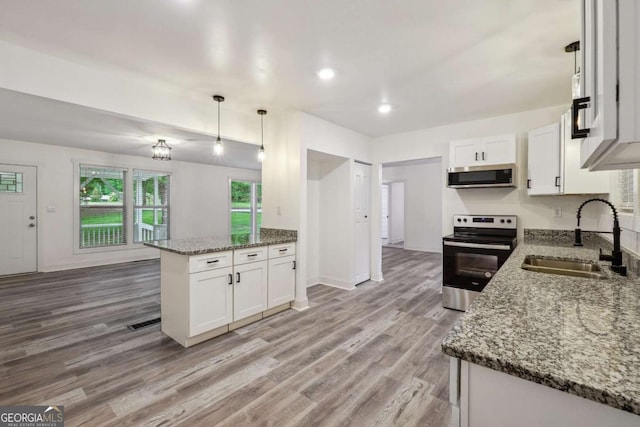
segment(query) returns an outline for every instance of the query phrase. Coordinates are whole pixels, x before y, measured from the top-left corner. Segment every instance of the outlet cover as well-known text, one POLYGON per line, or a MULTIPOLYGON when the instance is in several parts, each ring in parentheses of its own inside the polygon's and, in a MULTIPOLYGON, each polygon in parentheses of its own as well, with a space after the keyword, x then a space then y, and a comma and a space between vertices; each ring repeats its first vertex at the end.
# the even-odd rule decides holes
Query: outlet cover
POLYGON ((554 217, 562 217, 562 209, 560 208, 554 208, 554 217))

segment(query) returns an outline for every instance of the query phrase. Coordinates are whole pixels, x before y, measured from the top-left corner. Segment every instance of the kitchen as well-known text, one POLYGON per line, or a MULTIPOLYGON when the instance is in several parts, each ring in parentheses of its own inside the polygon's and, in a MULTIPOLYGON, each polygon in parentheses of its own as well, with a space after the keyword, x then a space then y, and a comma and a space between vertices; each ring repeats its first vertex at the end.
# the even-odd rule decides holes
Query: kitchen
MULTIPOLYGON (((4 130, 0 163, 37 167, 37 272, 62 278, 74 268, 98 268, 107 284, 125 270, 139 287, 151 272, 160 252, 131 241, 126 250, 83 250, 77 245, 78 183, 79 165, 124 167, 131 181, 137 169, 171 173, 169 223, 172 239, 225 235, 229 231, 228 177, 262 181, 262 227, 297 231, 293 308, 186 349, 162 337, 159 325, 141 331, 158 353, 169 349, 181 368, 163 364, 172 393, 158 393, 163 385, 144 387, 141 378, 115 379, 101 360, 113 361, 112 370, 127 367, 105 348, 85 361, 73 359, 74 346, 102 331, 121 333, 110 321, 67 331, 69 346, 48 347, 41 332, 31 344, 5 330, 4 341, 15 343, 1 367, 7 374, 24 353, 39 367, 51 356, 63 356, 56 364, 78 367, 47 387, 31 379, 24 364, 12 377, 23 389, 3 388, 2 404, 14 404, 9 394, 24 394, 30 385, 39 390, 24 403, 37 404, 59 396, 74 424, 80 424, 79 414, 98 408, 97 424, 107 424, 114 414, 135 424, 145 421, 161 398, 198 396, 198 406, 185 406, 205 420, 222 401, 232 413, 248 406, 256 423, 266 402, 254 399, 264 394, 274 399, 274 413, 263 414, 269 420, 291 414, 286 423, 319 423, 323 413, 331 426, 330 410, 349 418, 357 413, 365 420, 401 394, 402 386, 420 387, 424 402, 414 411, 448 422, 448 394, 438 387, 435 400, 425 384, 448 376, 449 362, 436 346, 460 314, 429 305, 421 314, 431 316, 419 329, 435 367, 415 377, 409 369, 382 375, 382 367, 394 366, 388 355, 377 361, 361 360, 363 347, 385 326, 416 315, 418 308, 410 299, 411 289, 397 269, 404 262, 380 247, 380 210, 360 211, 360 224, 369 229, 367 257, 356 258, 368 236, 357 237, 350 179, 361 164, 374 190, 382 184, 382 164, 441 157, 443 182, 450 163, 450 141, 514 134, 516 140, 517 188, 441 189, 442 199, 432 201, 435 209, 442 209, 442 224, 428 224, 443 236, 452 233, 454 215, 516 215, 519 246, 526 241, 524 229, 575 229, 577 207, 592 196, 529 196, 526 188, 529 132, 558 122, 570 105, 574 56, 562 51, 565 45, 579 39, 580 2, 555 2, 539 6, 527 3, 523 9, 497 2, 460 11, 452 7, 439 10, 433 2, 407 5, 396 22, 397 38, 365 31, 375 16, 381 23, 390 11, 381 7, 365 15, 353 10, 297 10, 330 18, 331 13, 357 25, 358 31, 334 31, 355 44, 345 46, 354 59, 369 36, 386 53, 409 36, 401 29, 415 16, 446 16, 455 26, 456 55, 449 61, 445 50, 433 51, 441 66, 413 54, 401 68, 371 54, 358 69, 387 73, 394 82, 403 81, 405 71, 431 69, 411 90, 421 98, 446 82, 448 90, 434 106, 408 95, 400 101, 367 85, 366 89, 377 92, 349 106, 351 121, 331 104, 345 88, 362 80, 348 64, 335 65, 295 52, 314 82, 270 86, 273 68, 289 62, 267 62, 268 55, 257 53, 257 64, 238 60, 237 69, 251 91, 243 92, 235 80, 207 85, 192 76, 181 93, 179 78, 191 75, 177 62, 162 60, 164 51, 128 52, 145 58, 145 64, 123 57, 112 40, 83 27, 97 20, 91 7, 73 9, 77 26, 65 21, 56 11, 14 6, 2 21, 2 53, 7 60, 2 71, 4 130), (322 318, 329 325, 342 325, 335 336, 337 351, 330 352, 315 365, 312 355, 295 360, 294 349, 312 345, 295 336, 294 327, 313 335, 313 321, 322 318), (220 133, 227 151, 236 142, 249 145, 255 154, 263 141, 266 156, 260 170, 214 164, 212 145, 220 133), (247 382, 242 382, 241 363, 233 360, 236 347, 260 354, 272 340, 289 356, 271 355, 247 364, 247 382), (327 384, 339 384, 346 394, 343 402, 329 396, 314 376, 343 356, 354 364, 332 370, 327 384), (386 312, 370 324, 356 323, 376 297, 400 313, 386 312), (190 363, 213 375, 209 383, 189 384, 179 379, 190 363), (166 135, 173 159, 167 163, 151 159, 151 146, 166 135), (230 379, 215 371, 207 362, 205 349, 239 374, 230 379), (312 74, 322 66, 336 66, 334 79, 322 80, 312 74), (301 375, 292 377, 277 362, 286 356, 301 375), (298 110, 285 107, 306 92, 310 103, 298 110), (519 34, 529 34, 541 44, 525 47, 517 42, 519 34), (306 393, 287 395, 279 385, 294 384, 306 393), (133 268, 107 266, 138 260, 139 273, 133 268), (322 301, 328 301, 336 313, 318 313, 322 301), (150 395, 126 406, 140 388, 150 395), (91 62, 100 62, 99 51, 110 57, 101 69, 91 62), (479 33, 486 37, 484 45, 470 49, 479 33), (290 330, 287 342, 278 338, 278 327, 290 330), (375 111, 382 101, 391 105, 391 112, 375 111), (91 384, 105 375, 104 392, 91 384), (373 372, 369 383, 362 378, 364 366, 373 372), (83 40, 89 33, 94 37, 92 51, 83 40), (27 22, 44 32, 20 30, 27 22), (386 271, 384 263, 393 259, 401 263, 386 271), (211 98, 220 92, 226 99, 220 105, 211 98), (469 75, 483 63, 485 75, 469 75), (116 144, 126 137, 135 148, 116 144), (325 221, 331 214, 348 222, 325 221), (156 78, 173 79, 170 85, 162 85, 156 78), (384 286, 404 285, 384 294, 384 286), (361 380, 363 394, 353 392, 361 380), (471 22, 478 31, 464 32, 471 22), (344 173, 343 187, 334 180, 344 173), (466 101, 467 97, 483 100, 474 104, 466 101), (337 304, 342 299, 351 303, 351 307, 337 304), (206 147, 205 156, 193 146, 206 147), (72 374, 81 378, 74 388, 72 374), (84 365, 92 373, 82 377, 84 365), (51 32, 42 23, 51 20, 51 32), (216 389, 207 397, 207 385, 216 389), (85 60, 93 50, 97 58, 85 60), (262 374, 276 371, 266 380, 262 374)), ((413 291, 435 305, 440 264, 431 253, 415 251, 431 270, 413 291)), ((612 219, 605 206, 590 204, 584 209, 581 226, 585 230, 611 230, 612 219)), ((198 14, 198 2, 171 2, 164 11, 183 25, 198 14)), ((416 364, 421 362, 404 329, 393 332, 392 348, 416 364)), ((35 321, 17 304, 6 321, 27 336, 35 321)), ((637 252, 633 214, 621 221, 623 247, 637 252)), ((146 12, 144 4, 119 17, 118 31, 103 22, 113 37, 146 12)), ((222 17, 241 16, 261 22, 252 12, 225 5, 216 19, 217 28, 226 28, 222 17)), ((616 145, 609 163, 632 157, 635 144, 616 145)), ((288 18, 262 4, 259 15, 272 25, 288 18)), ((427 18, 421 38, 435 38, 445 27, 427 18)), ((209 62, 223 65, 227 52, 214 49, 209 62)), ((20 289, 14 277, 1 287, 12 294, 20 289)), ((162 39, 167 50, 182 51, 170 37, 162 39)), ((370 206, 380 206, 380 192, 370 191, 370 206)), ((126 336, 115 335, 122 351, 128 349, 126 336)), ((319 333, 325 346, 334 341, 319 333)), ((73 308, 61 306, 57 312, 73 312, 73 308)), ((634 71, 622 62, 621 73, 634 71)), ((78 300, 79 307, 98 303, 78 300)), ((157 358, 146 349, 142 357, 157 358)), ((148 303, 160 303, 157 294, 148 303)), ((127 319, 145 321, 145 315, 127 319)), ((635 92, 621 91, 622 98, 635 92)), ((613 179, 611 196, 616 198, 613 179)))

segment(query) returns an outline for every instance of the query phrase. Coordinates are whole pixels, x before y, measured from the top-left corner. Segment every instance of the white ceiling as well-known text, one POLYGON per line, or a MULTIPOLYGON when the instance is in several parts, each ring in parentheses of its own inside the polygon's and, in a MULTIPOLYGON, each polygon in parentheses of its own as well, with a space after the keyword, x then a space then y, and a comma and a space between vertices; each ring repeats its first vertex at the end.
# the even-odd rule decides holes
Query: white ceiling
POLYGON ((0 39, 75 61, 96 66, 121 68, 158 79, 205 97, 219 92, 237 106, 298 109, 368 135, 376 136, 532 109, 569 102, 573 57, 562 50, 565 45, 579 38, 579 0, 349 0, 282 0, 260 1, 234 0, 63 0, 34 2, 17 0, 0 0, 0 39), (325 66, 336 68, 336 77, 331 81, 319 81, 315 72, 325 66), (384 100, 395 108, 386 116, 380 115, 375 107, 384 100))
POLYGON ((0 137, 10 139, 129 155, 151 157, 151 147, 160 138, 165 139, 172 148, 172 159, 176 160, 258 170, 262 169, 261 164, 257 159, 258 145, 223 139, 224 155, 220 157, 213 155, 214 136, 196 133, 157 123, 124 116, 59 101, 21 93, 0 88, 0 137))

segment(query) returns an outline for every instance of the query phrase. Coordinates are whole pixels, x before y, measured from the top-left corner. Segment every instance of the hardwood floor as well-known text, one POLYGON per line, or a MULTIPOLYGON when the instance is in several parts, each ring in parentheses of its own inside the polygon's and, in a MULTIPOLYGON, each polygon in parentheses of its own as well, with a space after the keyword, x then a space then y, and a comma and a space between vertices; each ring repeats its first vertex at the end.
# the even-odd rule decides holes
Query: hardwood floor
POLYGON ((383 248, 384 283, 366 282, 350 292, 318 284, 308 289, 311 309, 301 312, 290 310, 187 349, 161 334, 159 324, 133 332, 125 326, 159 316, 159 261, 146 261, 77 270, 0 279, 0 399, 0 405, 49 404, 65 405, 66 426, 178 425, 199 426, 348 426, 449 426, 450 411, 448 400, 448 359, 440 352, 440 341, 459 314, 440 307, 441 255, 383 248))

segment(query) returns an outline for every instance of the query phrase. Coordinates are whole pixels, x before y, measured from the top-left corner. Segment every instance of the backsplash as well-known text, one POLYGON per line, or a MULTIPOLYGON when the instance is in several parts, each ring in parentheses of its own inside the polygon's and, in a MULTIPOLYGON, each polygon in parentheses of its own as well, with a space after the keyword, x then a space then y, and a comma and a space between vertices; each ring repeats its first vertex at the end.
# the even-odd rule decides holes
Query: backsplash
POLYGON ((297 230, 276 229, 274 228, 264 228, 260 227, 260 235, 264 237, 272 237, 293 238, 297 238, 297 230))
MULTIPOLYGON (((524 241, 529 243, 535 241, 553 241, 563 245, 568 244, 573 244, 575 236, 573 230, 530 229, 524 228, 524 241)), ((610 252, 613 248, 613 243, 602 236, 602 235, 596 232, 582 231, 582 241, 585 246, 590 246, 596 248, 602 248, 603 251, 610 252)), ((623 264, 627 266, 628 272, 636 276, 640 275, 640 257, 634 253, 631 252, 623 246, 622 248, 623 258, 623 264)))

